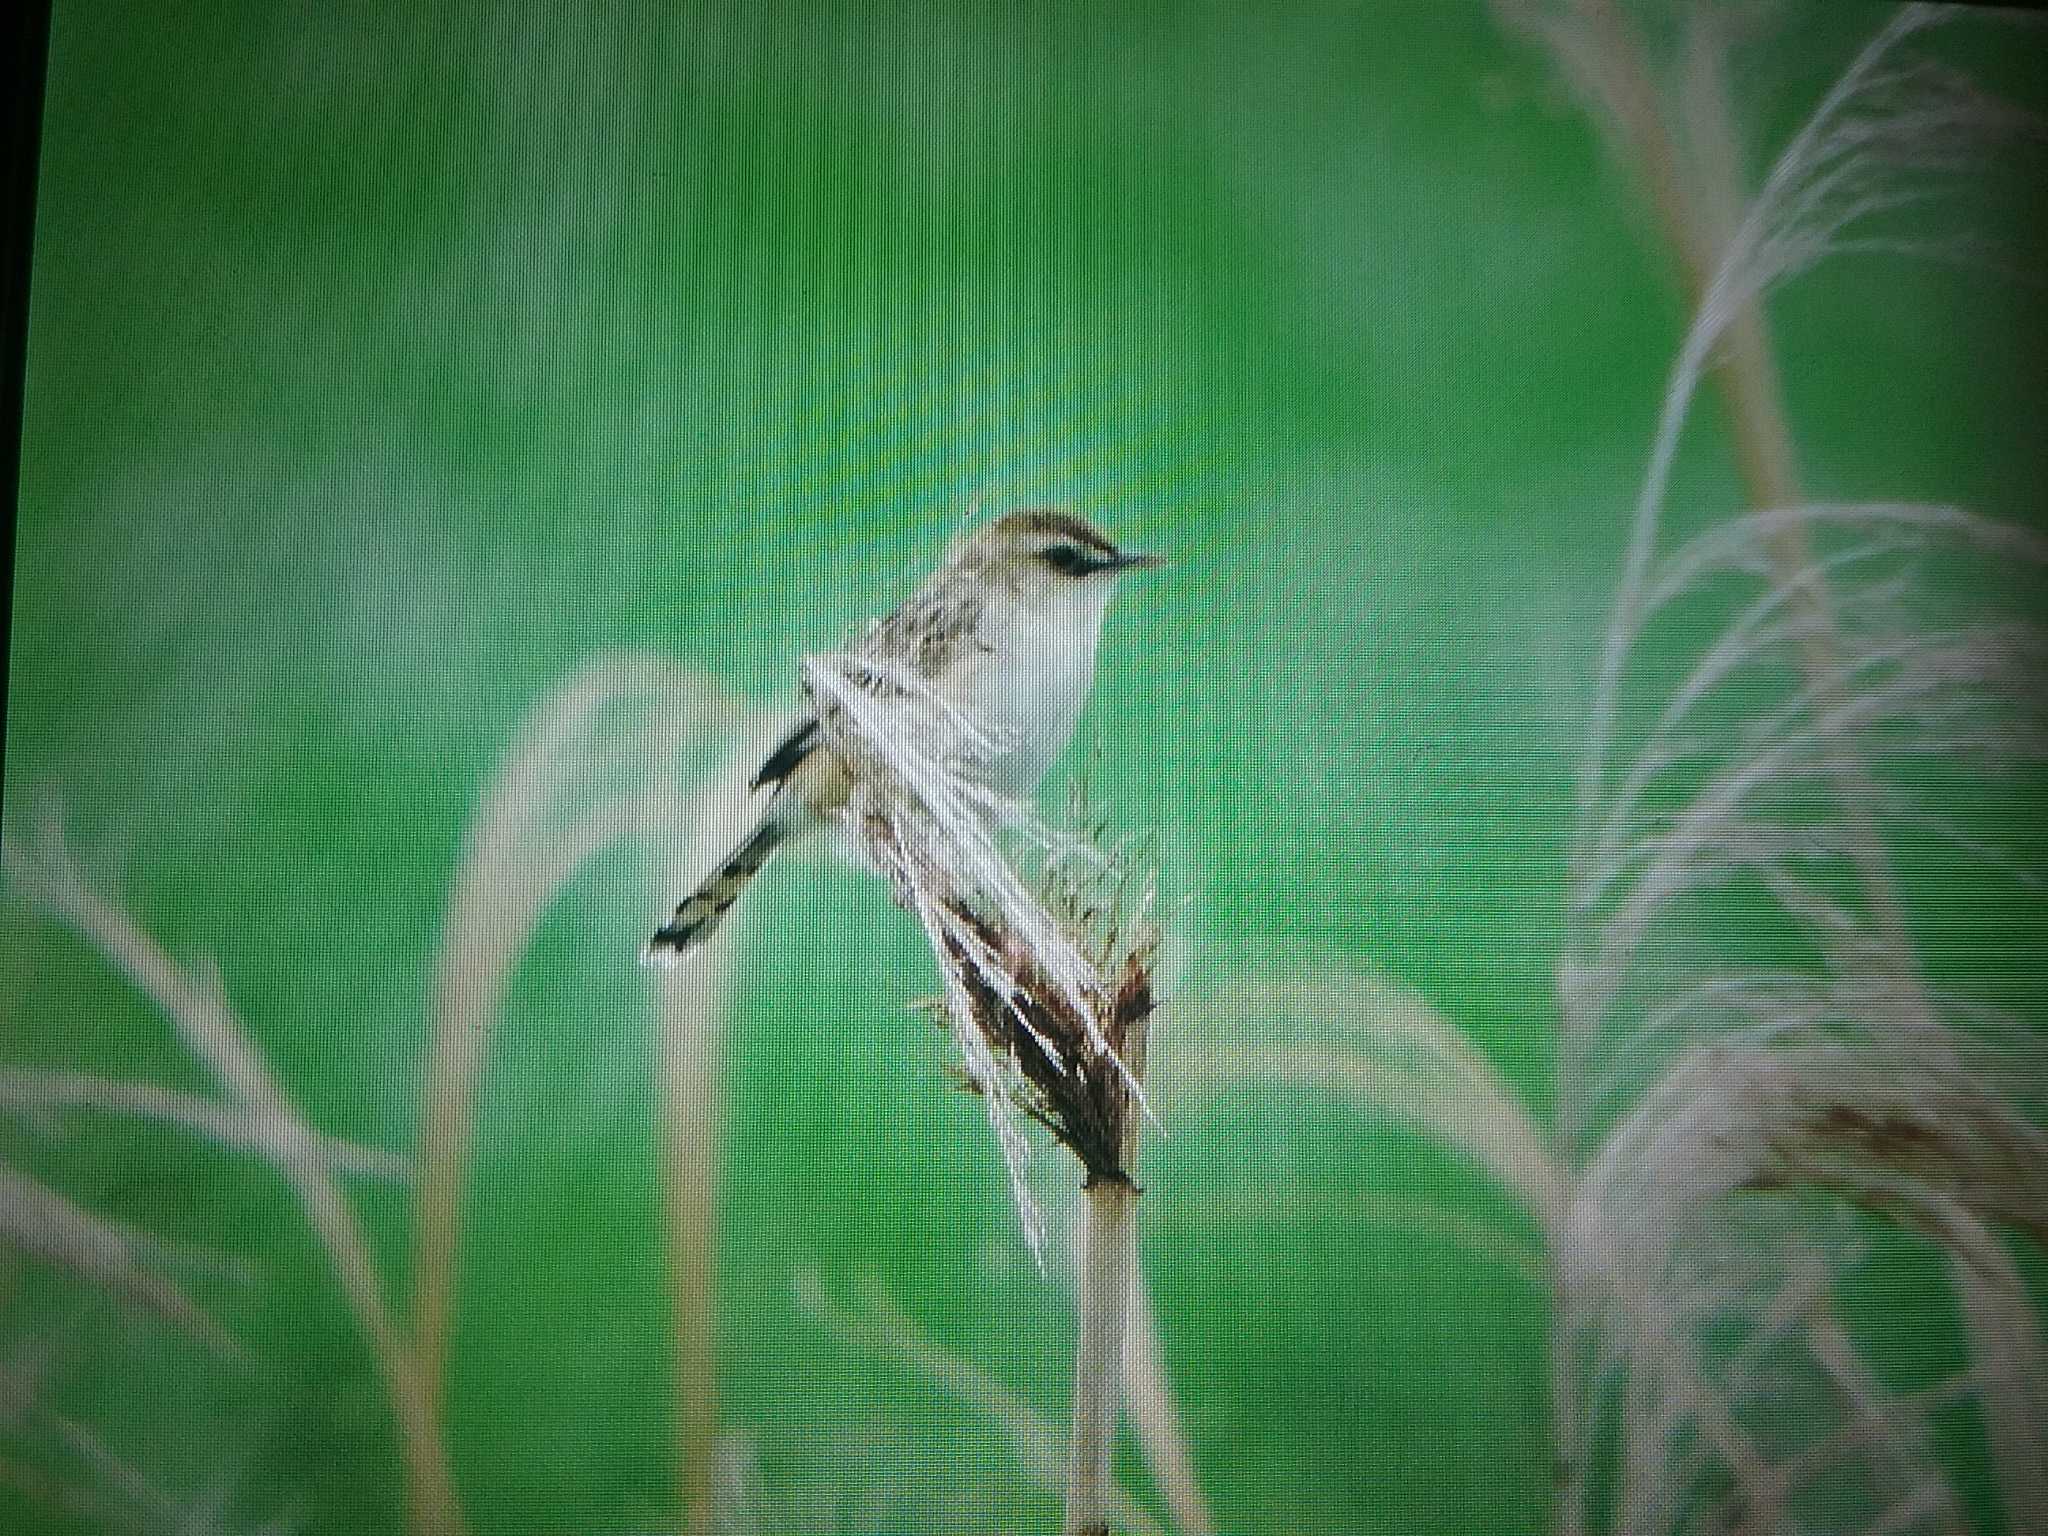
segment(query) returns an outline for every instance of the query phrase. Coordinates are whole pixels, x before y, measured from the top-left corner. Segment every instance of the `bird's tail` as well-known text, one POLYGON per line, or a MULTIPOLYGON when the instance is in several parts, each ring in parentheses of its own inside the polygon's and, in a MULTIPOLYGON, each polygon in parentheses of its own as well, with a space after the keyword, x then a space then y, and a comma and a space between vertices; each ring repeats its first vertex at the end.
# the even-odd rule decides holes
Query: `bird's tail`
POLYGON ((796 829, 792 819, 771 809, 732 853, 675 910, 672 918, 651 937, 641 953, 644 961, 670 964, 708 939, 743 890, 775 851, 796 829))

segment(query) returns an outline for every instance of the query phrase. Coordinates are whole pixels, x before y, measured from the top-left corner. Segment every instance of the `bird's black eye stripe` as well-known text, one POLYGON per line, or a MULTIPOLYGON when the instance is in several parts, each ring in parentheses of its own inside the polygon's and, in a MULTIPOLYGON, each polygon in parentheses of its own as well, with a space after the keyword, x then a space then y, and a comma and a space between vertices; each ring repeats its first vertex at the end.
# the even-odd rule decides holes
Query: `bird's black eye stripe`
POLYGON ((1083 574, 1095 568, 1098 563, 1086 551, 1073 544, 1057 544, 1044 549, 1040 557, 1046 565, 1064 574, 1077 575, 1083 574))

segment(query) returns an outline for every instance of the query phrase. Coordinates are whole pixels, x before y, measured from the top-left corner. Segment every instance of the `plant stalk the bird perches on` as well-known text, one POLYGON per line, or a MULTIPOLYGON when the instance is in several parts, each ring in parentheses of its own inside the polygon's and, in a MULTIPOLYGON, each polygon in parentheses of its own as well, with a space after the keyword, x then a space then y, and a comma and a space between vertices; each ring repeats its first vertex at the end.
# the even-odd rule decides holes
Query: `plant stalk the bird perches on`
POLYGON ((774 850, 795 835, 834 823, 923 927, 945 979, 944 1008, 969 1086, 984 1098, 1033 1256, 1042 1255, 1042 1223, 1025 1178, 1030 1153, 1019 1118, 1037 1119, 1079 1158, 1085 1170, 1086 1205, 1067 1517, 1068 1532, 1107 1531, 1110 1453, 1121 1399, 1123 1338, 1133 1282, 1136 1186, 1131 1176, 1157 935, 1150 921, 1151 885, 1130 875, 1130 861, 1045 826, 1028 800, 1069 739, 1092 682, 1096 649, 1119 574, 1157 559, 1127 552, 1075 517, 1038 510, 1005 516, 959 542, 943 566, 912 598, 843 652, 805 659, 802 682, 811 714, 767 759, 754 783, 773 790, 754 829, 649 942, 649 958, 674 960, 701 942, 774 850), (1004 836, 1037 849, 1044 867, 1039 891, 1029 890, 1003 851, 1004 836))
MULTIPOLYGON (((959 896, 916 888, 924 873, 908 858, 896 882, 923 919, 947 982, 946 1014, 963 1046, 969 1087, 987 1096, 1000 1129, 1005 1098, 1048 1129, 1083 1165, 1084 1222, 1081 1243, 1066 1532, 1071 1536, 1105 1532, 1114 1489, 1109 1470, 1121 1396, 1124 1342, 1136 1265, 1136 1140, 1145 1109, 1141 1089, 1149 1022, 1156 1000, 1153 975, 1160 934, 1151 919, 1153 888, 1126 859, 1081 844, 1068 856, 1050 858, 1040 889, 1047 918, 1080 949, 1094 976, 1076 999, 1025 936, 959 896), (976 1059, 995 1065, 994 1074, 973 1070, 976 1059)), ((873 835, 886 841, 892 832, 877 826, 873 835)))

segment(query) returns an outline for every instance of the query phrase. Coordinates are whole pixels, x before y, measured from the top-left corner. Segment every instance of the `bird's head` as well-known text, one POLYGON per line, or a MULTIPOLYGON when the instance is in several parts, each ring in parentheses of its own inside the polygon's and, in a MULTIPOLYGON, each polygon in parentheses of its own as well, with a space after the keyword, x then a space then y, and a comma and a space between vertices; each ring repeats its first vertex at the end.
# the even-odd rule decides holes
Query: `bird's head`
POLYGON ((1106 606, 1122 573, 1163 563, 1163 556, 1123 549, 1086 521, 1059 511, 1040 509, 1010 513, 970 533, 955 546, 949 562, 956 570, 975 576, 1029 604, 1106 606))

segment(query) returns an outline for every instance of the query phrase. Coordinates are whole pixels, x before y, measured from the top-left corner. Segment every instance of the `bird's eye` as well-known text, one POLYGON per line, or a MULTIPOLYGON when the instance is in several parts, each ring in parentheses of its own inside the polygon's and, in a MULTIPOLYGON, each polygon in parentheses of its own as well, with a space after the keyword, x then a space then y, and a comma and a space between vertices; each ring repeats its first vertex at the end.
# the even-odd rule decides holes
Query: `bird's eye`
POLYGON ((1056 571, 1070 575, 1081 575, 1093 567, 1087 553, 1073 544, 1055 544, 1042 551, 1040 557, 1045 564, 1056 571))

